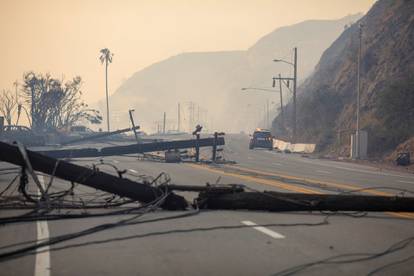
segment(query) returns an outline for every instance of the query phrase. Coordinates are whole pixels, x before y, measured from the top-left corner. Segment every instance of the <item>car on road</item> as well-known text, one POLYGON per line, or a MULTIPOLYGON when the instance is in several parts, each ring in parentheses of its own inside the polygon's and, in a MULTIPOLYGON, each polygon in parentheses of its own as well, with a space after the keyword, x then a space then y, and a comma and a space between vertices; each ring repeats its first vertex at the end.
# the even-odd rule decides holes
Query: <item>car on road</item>
POLYGON ((260 148, 267 148, 265 149, 273 150, 273 137, 271 134, 270 130, 262 129, 256 129, 251 137, 249 144, 249 149, 260 148))

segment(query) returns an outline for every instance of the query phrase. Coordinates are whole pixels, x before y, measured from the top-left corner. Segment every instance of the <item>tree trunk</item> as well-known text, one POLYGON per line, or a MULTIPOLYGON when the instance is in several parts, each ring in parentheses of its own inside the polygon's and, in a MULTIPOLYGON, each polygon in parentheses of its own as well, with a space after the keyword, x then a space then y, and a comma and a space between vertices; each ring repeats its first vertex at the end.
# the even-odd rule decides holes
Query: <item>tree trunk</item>
POLYGON ((109 105, 108 88, 108 59, 106 59, 105 62, 106 68, 105 72, 106 78, 106 97, 107 113, 107 131, 110 132, 110 128, 109 113, 109 105))

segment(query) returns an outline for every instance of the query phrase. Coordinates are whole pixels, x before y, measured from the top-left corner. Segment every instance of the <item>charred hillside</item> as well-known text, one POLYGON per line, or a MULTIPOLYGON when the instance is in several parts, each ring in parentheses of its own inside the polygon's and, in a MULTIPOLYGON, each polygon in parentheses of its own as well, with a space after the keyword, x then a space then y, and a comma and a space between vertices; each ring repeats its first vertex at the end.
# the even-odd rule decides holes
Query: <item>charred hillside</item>
MULTIPOLYGON (((369 139, 369 146, 368 151, 371 156, 379 156, 393 149, 398 145, 414 135, 414 1, 400 0, 379 0, 365 16, 345 30, 341 35, 323 54, 313 74, 299 87, 298 96, 297 115, 298 141, 317 143, 320 151, 331 151, 346 155, 349 151, 349 137, 356 127, 357 64, 357 60, 359 40, 359 24, 363 25, 361 72, 361 122, 361 129, 368 131, 369 139)), ((288 128, 283 131, 280 116, 273 121, 273 129, 276 134, 289 134, 291 124, 292 102, 286 106, 287 124, 288 128)))

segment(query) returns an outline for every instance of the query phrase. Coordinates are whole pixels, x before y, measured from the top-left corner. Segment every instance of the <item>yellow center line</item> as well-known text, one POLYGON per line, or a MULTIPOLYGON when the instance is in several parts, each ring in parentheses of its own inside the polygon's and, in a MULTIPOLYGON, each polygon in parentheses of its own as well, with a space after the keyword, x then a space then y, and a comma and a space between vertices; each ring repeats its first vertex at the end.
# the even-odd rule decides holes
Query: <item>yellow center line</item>
POLYGON ((407 212, 386 212, 387 214, 392 215, 398 217, 405 218, 414 219, 414 214, 407 212))
MULTIPOLYGON (((363 189, 362 187, 350 184, 331 182, 322 181, 310 179, 306 179, 289 175, 274 173, 258 170, 241 167, 226 165, 227 167, 231 168, 235 168, 241 171, 242 171, 261 174, 269 176, 273 176, 285 178, 290 180, 294 180, 303 181, 314 184, 321 184, 334 187, 347 189, 352 190, 359 190, 363 189)), ((386 196, 393 196, 393 194, 376 190, 372 190, 370 189, 368 190, 363 190, 363 192, 375 195, 386 196)))
POLYGON ((241 179, 252 182, 268 185, 280 188, 286 190, 302 193, 311 194, 321 194, 320 192, 305 188, 293 186, 294 185, 287 184, 279 181, 273 180, 264 179, 252 176, 242 175, 235 173, 229 172, 225 172, 221 170, 202 165, 186 164, 189 166, 195 168, 206 170, 211 172, 218 173, 224 175, 241 179))
MULTIPOLYGON (((363 187, 358 186, 349 184, 338 183, 332 182, 321 181, 309 179, 305 179, 293 176, 281 174, 277 174, 263 171, 245 168, 230 166, 226 165, 231 168, 236 168, 242 171, 254 173, 258 173, 269 176, 273 176, 282 177, 287 179, 305 181, 316 184, 321 184, 335 187, 348 189, 353 190, 361 190, 366 193, 379 196, 393 196, 393 194, 376 190, 363 190, 363 187)), ((398 217, 414 219, 414 214, 407 212, 385 212, 388 214, 398 217)))
MULTIPOLYGON (((195 168, 206 170, 212 172, 221 174, 249 181, 272 186, 280 188, 285 190, 303 193, 308 194, 322 194, 321 192, 305 188, 295 186, 281 182, 280 181, 264 179, 252 176, 248 176, 235 173, 231 172, 225 172, 221 170, 202 165, 186 164, 189 166, 195 168)), ((355 185, 339 183, 304 179, 299 177, 281 174, 277 174, 263 171, 226 165, 225 167, 237 169, 241 171, 260 174, 268 176, 274 176, 281 177, 292 180, 297 180, 304 181, 315 184, 319 184, 352 190, 360 190, 364 188, 355 185)), ((407 212, 384 212, 390 215, 402 218, 414 219, 414 214, 407 212)), ((362 190, 369 194, 381 196, 393 196, 393 194, 380 191, 376 190, 362 190)))

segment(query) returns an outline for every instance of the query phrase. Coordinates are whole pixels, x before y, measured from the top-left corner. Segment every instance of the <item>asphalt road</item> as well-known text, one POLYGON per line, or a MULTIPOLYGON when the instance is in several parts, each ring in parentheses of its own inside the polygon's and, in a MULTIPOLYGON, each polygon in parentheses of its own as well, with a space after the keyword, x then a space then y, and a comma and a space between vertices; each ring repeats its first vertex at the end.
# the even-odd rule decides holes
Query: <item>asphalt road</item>
MULTIPOLYGON (((203 211, 199 213, 155 211, 146 214, 136 220, 137 224, 118 227, 51 246, 50 251, 45 250, 16 259, 0 262, 0 275, 207 275, 286 275, 280 272, 290 272, 301 275, 366 275, 385 265, 378 275, 412 275, 414 267, 414 242, 410 238, 414 237, 414 214, 402 213, 332 214, 316 212, 298 212, 280 213, 237 211, 203 211), (289 270, 293 268, 300 268, 303 270, 289 270), (176 218, 182 214, 188 216, 176 218)), ((414 190, 414 175, 348 163, 308 158, 293 154, 286 154, 265 150, 248 150, 248 137, 240 135, 227 136, 224 155, 227 160, 235 160, 238 164, 213 166, 187 163, 172 164, 150 161, 139 161, 134 157, 109 156, 105 161, 136 175, 156 175, 162 172, 168 173, 173 183, 185 185, 203 185, 207 183, 240 183, 257 190, 273 190, 287 192, 320 193, 339 193, 362 189, 360 193, 375 195, 389 195, 402 194, 397 189, 414 190)), ((130 216, 112 216, 110 217, 68 220, 43 223, 22 223, 0 227, 0 242, 3 252, 10 249, 4 246, 75 232, 105 223, 117 222, 130 216)), ((9 183, 11 175, 0 175, 0 189, 9 183)), ((78 160, 77 163, 87 165, 98 160, 78 160)), ((13 215, 19 212, 2 210, 2 216, 13 215)), ((191 193, 183 193, 190 200, 196 196, 191 193)), ((203 157, 209 157, 209 150, 203 150, 203 157)), ((56 179, 53 185, 67 185, 56 179)), ((43 181, 49 182, 46 176, 43 181)))

